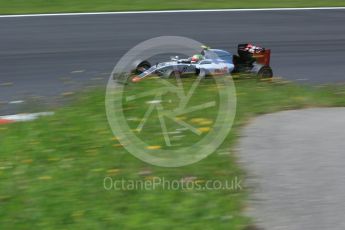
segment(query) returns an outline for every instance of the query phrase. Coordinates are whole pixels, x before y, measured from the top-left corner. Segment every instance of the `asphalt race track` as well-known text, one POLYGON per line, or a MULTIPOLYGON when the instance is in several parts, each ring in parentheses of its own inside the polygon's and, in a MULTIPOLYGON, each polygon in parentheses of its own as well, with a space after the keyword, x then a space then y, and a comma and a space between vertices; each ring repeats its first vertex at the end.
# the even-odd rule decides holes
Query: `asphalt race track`
POLYGON ((344 183, 345 175, 344 133, 345 125, 345 108, 312 108, 314 109, 293 110, 264 115, 256 118, 243 129, 241 138, 238 145, 239 159, 248 176, 246 182, 248 187, 251 188, 250 209, 247 209, 249 215, 255 217, 262 229, 271 230, 345 230, 345 221, 344 217, 345 209, 344 183))
POLYGON ((40 108, 44 102, 55 103, 56 96, 92 85, 104 85, 115 64, 124 53, 140 42, 153 37, 165 35, 184 36, 195 39, 212 47, 236 51, 236 43, 251 42, 272 49, 272 66, 276 76, 281 76, 287 79, 305 83, 328 83, 345 82, 344 66, 345 44, 345 10, 308 10, 301 11, 218 12, 145 14, 99 15, 2 18, 0 18, 0 114, 16 112, 27 112, 26 109, 36 107, 40 108), (32 104, 18 106, 22 100, 32 104), (15 105, 7 105, 12 101, 20 101, 15 105))

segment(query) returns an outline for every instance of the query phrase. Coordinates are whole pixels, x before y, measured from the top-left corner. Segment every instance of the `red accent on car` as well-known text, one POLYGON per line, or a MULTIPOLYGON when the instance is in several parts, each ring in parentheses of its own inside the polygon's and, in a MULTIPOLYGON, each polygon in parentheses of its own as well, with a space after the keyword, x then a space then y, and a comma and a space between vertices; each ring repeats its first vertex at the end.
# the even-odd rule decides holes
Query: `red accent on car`
POLYGON ((138 76, 136 76, 134 77, 130 80, 134 83, 136 83, 142 80, 143 79, 138 76))

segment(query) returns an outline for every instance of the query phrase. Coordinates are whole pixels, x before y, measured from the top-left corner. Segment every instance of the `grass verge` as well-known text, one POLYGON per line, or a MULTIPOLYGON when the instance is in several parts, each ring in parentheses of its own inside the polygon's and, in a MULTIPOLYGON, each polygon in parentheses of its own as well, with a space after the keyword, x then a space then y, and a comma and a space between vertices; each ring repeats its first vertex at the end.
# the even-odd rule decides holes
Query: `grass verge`
MULTIPOLYGON (((236 155, 232 151, 238 137, 240 129, 248 120, 256 115, 284 110, 324 106, 345 106, 345 86, 302 86, 280 81, 266 82, 259 82, 255 80, 235 80, 238 100, 237 114, 233 128, 222 145, 209 157, 193 165, 174 169, 156 167, 144 163, 130 155, 111 134, 104 111, 104 91, 98 90, 79 95, 74 104, 57 111, 55 116, 42 118, 34 122, 9 124, 5 126, 0 126, 0 225, 4 229, 139 229, 215 229, 242 229, 251 222, 242 212, 245 208, 246 190, 215 190, 199 191, 192 189, 167 190, 159 189, 150 191, 138 190, 105 190, 103 183, 106 176, 116 179, 150 181, 163 177, 169 180, 187 180, 198 181, 202 184, 207 180, 217 180, 224 181, 235 177, 244 178, 245 174, 236 163, 236 155)), ((205 94, 212 95, 210 88, 205 87, 198 91, 201 100, 205 94)), ((144 81, 137 86, 144 90, 152 89, 151 83, 144 81)), ((155 139, 155 127, 152 123, 149 133, 155 139)), ((213 114, 199 112, 199 119, 213 114)), ((130 105, 128 115, 136 116, 137 112, 131 114, 130 110, 136 106, 130 105)), ((193 139, 183 138, 182 144, 193 139)))
POLYGON ((44 0, 0 0, 0 14, 14 14, 37 13, 47 13, 70 12, 86 12, 109 11, 147 10, 198 9, 234 8, 255 8, 278 7, 311 7, 334 6, 345 6, 344 0, 331 0, 327 1, 321 0, 283 0, 279 1, 275 0, 265 0, 261 1, 253 0, 236 1, 222 0, 213 1, 195 0, 179 0, 173 1, 151 0, 97 0, 52 0, 48 1, 44 0))

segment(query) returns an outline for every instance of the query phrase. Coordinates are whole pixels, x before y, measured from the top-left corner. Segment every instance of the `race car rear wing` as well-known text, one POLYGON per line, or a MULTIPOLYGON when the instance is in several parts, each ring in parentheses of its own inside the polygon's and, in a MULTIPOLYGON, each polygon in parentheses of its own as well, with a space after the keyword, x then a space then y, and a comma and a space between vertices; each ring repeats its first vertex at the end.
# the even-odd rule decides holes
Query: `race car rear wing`
POLYGON ((270 60, 271 50, 269 49, 265 49, 265 50, 259 53, 255 53, 253 54, 253 58, 255 58, 257 62, 258 63, 266 66, 270 66, 270 60))
POLYGON ((271 50, 257 46, 247 43, 245 44, 239 44, 238 47, 238 55, 243 58, 247 59, 248 58, 253 58, 255 59, 257 63, 267 66, 270 66, 270 62, 271 50))

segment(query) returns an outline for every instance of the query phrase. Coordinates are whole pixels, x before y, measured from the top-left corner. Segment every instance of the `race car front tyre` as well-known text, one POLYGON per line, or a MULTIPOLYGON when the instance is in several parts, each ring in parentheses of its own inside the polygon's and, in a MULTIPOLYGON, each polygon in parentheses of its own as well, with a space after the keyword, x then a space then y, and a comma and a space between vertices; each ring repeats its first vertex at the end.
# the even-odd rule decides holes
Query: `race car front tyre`
POLYGON ((151 67, 151 64, 147 61, 143 61, 139 63, 136 67, 135 72, 136 74, 140 74, 143 73, 143 72, 151 67))
POLYGON ((174 70, 170 72, 168 76, 170 77, 168 78, 180 78, 181 77, 181 73, 177 71, 174 71, 174 70))
POLYGON ((207 74, 205 70, 204 69, 200 69, 198 72, 198 77, 205 78, 207 74))

